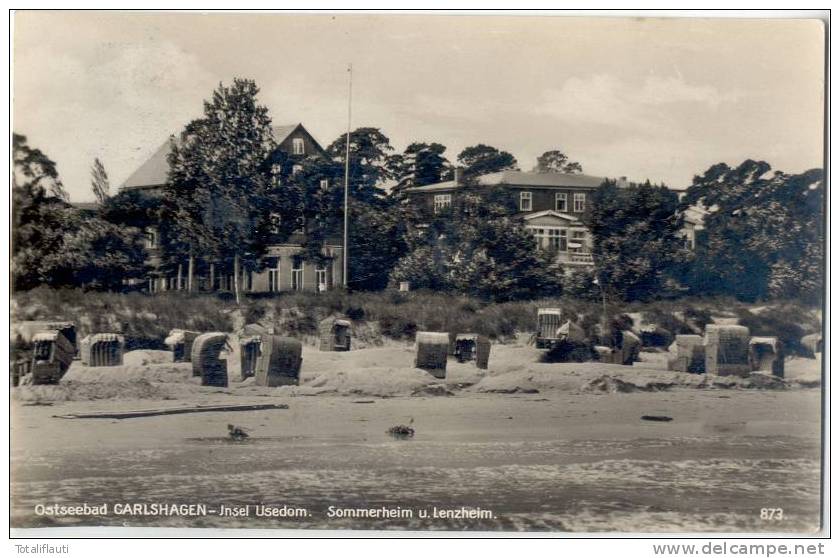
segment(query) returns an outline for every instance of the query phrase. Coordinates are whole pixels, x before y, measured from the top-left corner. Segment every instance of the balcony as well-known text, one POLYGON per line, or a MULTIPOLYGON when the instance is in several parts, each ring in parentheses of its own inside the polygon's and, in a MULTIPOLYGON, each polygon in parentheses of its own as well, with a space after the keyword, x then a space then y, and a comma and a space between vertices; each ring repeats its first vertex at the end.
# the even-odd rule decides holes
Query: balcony
POLYGON ((594 265, 593 257, 591 253, 568 253, 566 262, 565 263, 575 265, 594 265))

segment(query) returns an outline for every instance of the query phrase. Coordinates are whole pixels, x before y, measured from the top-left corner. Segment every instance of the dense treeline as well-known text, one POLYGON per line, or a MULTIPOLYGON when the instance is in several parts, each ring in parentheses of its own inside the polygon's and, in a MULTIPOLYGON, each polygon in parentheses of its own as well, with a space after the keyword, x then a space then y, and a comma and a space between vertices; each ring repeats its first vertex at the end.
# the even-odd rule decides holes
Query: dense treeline
MULTIPOLYGON (((380 290, 406 280, 415 288, 427 288, 497 301, 560 295, 633 301, 692 295, 731 295, 741 300, 790 299, 819 302, 824 284, 823 173, 817 169, 794 175, 772 170, 766 162, 746 161, 735 168, 719 163, 696 177, 682 200, 664 185, 621 185, 608 180, 595 191, 583 220, 593 235, 593 270, 567 273, 552 263, 553 254, 540 250, 502 191, 475 187, 477 175, 520 168, 512 154, 484 144, 467 147, 450 163, 443 143, 416 141, 397 154, 382 129, 364 126, 350 133, 350 290, 380 290), (414 208, 406 202, 405 188, 452 179, 454 168, 462 168, 467 191, 421 229, 414 208), (692 206, 705 209, 704 229, 697 231, 696 246, 689 250, 683 235, 683 211, 692 206)), ((93 163, 91 184, 98 206, 86 213, 69 205, 55 162, 16 133, 13 138, 13 190, 12 271, 14 288, 78 286, 88 289, 119 290, 125 277, 145 278, 144 230, 152 224, 158 227, 162 270, 172 273, 177 266, 205 267, 210 263, 259 272, 268 245, 286 240, 294 231, 306 231, 305 259, 319 261, 326 238, 339 235, 343 218, 343 177, 347 137, 342 135, 326 148, 328 156, 294 160, 277 150, 268 109, 258 103, 259 89, 253 81, 236 79, 230 86, 220 85, 205 104, 203 116, 189 123, 171 142, 168 183, 158 199, 130 190, 111 195, 106 170, 98 158, 93 163)), ((539 156, 534 172, 582 173, 582 165, 556 149, 539 156)))

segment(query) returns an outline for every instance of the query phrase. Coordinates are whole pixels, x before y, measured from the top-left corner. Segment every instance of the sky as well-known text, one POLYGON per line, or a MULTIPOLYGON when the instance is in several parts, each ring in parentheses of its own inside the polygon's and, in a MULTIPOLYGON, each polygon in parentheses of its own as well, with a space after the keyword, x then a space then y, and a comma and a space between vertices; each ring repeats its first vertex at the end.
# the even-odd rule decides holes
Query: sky
POLYGON ((198 116, 215 87, 239 77, 254 78, 275 125, 301 122, 324 147, 347 130, 348 62, 353 64, 352 127, 380 127, 398 152, 414 141, 438 142, 447 146, 446 156, 453 162, 464 147, 484 143, 513 153, 522 170, 531 170, 539 154, 557 148, 582 165, 586 174, 663 182, 673 187, 688 187, 693 176, 720 162, 736 165, 748 158, 765 160, 777 169, 795 173, 823 165, 824 39, 822 24, 816 20, 574 17, 507 15, 234 14, 89 12, 16 12, 14 21, 13 128, 54 160, 72 201, 91 200, 90 167, 98 156, 110 176, 112 192, 171 135, 198 116))

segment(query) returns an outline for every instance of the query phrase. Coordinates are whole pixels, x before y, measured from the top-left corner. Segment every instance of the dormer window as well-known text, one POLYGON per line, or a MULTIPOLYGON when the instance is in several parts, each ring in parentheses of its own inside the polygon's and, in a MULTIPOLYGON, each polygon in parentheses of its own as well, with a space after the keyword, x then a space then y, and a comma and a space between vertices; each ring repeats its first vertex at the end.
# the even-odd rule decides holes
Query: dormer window
POLYGON ((292 150, 294 155, 304 155, 304 142, 302 138, 293 138, 292 143, 292 150))
POLYGON ((321 179, 320 182, 320 190, 325 191, 329 189, 329 180, 327 179, 321 179))
POLYGON ((520 192, 520 201, 519 205, 520 207, 520 211, 532 211, 532 192, 520 192))

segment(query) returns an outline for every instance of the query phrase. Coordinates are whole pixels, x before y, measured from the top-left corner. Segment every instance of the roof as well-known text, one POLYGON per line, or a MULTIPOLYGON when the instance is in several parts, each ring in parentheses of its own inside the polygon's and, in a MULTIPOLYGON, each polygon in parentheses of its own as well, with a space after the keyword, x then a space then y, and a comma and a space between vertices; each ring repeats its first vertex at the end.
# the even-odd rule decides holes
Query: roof
POLYGON ((460 184, 453 180, 432 184, 421 186, 406 187, 405 192, 432 192, 453 190, 458 188, 460 184))
POLYGON ((42 331, 35 334, 32 339, 33 342, 46 341, 53 341, 57 340, 59 333, 58 331, 42 331))
MULTIPOLYGON (((170 141, 168 138, 135 172, 130 175, 119 189, 139 189, 161 186, 166 183, 169 168, 167 158, 170 151, 170 141)), ((299 123, 272 127, 272 134, 276 143, 280 144, 299 127, 303 125, 299 123)))
MULTIPOLYGON (((546 173, 507 170, 479 176, 477 180, 478 184, 486 186, 503 185, 519 187, 568 188, 589 189, 594 190, 606 181, 608 177, 588 175, 584 174, 546 173)), ((421 186, 415 186, 404 189, 406 192, 417 193, 453 190, 463 185, 453 180, 421 186)), ((626 177, 619 177, 615 181, 620 188, 628 188, 631 184, 626 177)), ((667 187, 672 191, 679 192, 684 192, 684 188, 667 187)))
POLYGON ((99 207, 99 202, 71 202, 71 206, 82 211, 96 211, 99 207))
MULTIPOLYGON (((503 171, 479 176, 477 180, 478 184, 487 186, 504 184, 514 186, 566 187, 594 189, 601 185, 608 178, 596 176, 580 174, 546 173, 515 171, 503 171)), ((443 182, 421 186, 408 187, 405 191, 414 193, 453 190, 462 186, 458 182, 452 180, 443 182)))
POLYGON ((89 335, 85 339, 88 343, 107 342, 118 342, 122 343, 124 339, 123 335, 111 333, 98 333, 89 335))
POLYGON ((597 188, 607 179, 603 177, 580 174, 546 173, 515 171, 502 171, 495 173, 479 176, 478 183, 484 185, 496 185, 503 184, 515 186, 537 186, 556 187, 597 188))
POLYGON ((580 224, 579 219, 570 215, 558 212, 554 210, 544 210, 542 211, 536 212, 528 214, 523 217, 524 220, 529 221, 538 218, 545 217, 549 216, 568 221, 573 225, 576 223, 580 224))

